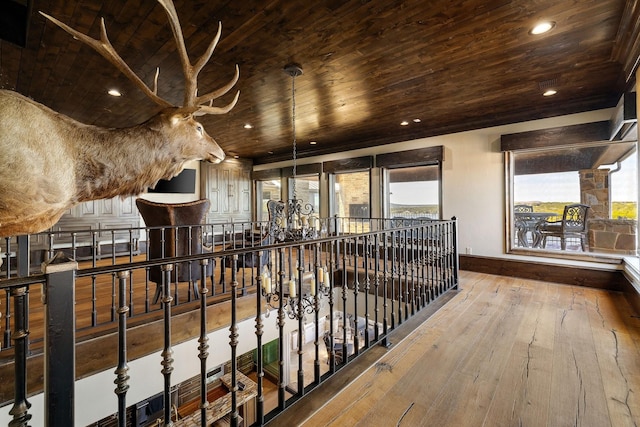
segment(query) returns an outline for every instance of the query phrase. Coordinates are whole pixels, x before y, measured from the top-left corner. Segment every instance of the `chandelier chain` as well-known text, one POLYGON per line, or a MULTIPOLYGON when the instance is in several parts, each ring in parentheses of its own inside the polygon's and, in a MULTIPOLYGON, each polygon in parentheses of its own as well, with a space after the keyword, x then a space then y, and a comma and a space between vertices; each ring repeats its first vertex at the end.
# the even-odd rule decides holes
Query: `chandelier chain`
POLYGON ((296 113, 295 90, 295 75, 292 75, 292 121, 293 143, 293 169, 292 173, 293 177, 293 186, 292 190, 293 200, 297 199, 296 185, 297 165, 297 152, 296 129, 296 113))

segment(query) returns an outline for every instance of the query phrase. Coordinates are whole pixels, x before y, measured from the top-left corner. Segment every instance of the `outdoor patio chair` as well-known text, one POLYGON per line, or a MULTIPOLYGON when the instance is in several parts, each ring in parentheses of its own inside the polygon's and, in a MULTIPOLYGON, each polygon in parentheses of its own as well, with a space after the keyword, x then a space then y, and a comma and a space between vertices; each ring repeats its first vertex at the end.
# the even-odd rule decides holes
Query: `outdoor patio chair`
POLYGON ((527 236, 527 232, 534 232, 536 223, 535 219, 525 214, 533 212, 533 206, 529 205, 520 204, 514 206, 514 223, 519 247, 520 246, 529 246, 527 236))
POLYGON ((541 246, 546 249, 547 237, 559 237, 562 250, 566 250, 566 238, 580 238, 582 252, 586 250, 587 224, 587 217, 590 206, 582 204, 573 204, 564 206, 564 210, 561 221, 541 221, 536 226, 536 231, 541 241, 541 246))

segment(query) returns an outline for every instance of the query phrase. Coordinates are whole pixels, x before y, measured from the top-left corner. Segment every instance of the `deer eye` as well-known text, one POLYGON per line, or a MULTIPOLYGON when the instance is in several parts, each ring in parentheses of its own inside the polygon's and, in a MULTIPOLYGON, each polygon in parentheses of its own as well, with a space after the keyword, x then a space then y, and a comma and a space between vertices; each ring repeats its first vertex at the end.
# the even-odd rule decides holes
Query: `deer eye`
POLYGON ((196 128, 197 132, 201 135, 203 134, 203 129, 202 125, 197 125, 196 128))

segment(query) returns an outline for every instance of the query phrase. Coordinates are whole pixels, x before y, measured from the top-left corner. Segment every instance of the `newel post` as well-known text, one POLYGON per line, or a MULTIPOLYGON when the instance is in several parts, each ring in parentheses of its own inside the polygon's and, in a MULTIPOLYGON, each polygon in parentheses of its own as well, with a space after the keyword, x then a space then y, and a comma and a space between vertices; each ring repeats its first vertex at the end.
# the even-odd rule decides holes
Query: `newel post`
POLYGON ((42 270, 46 277, 46 282, 44 291, 45 319, 45 370, 44 374, 45 406, 45 418, 47 426, 73 426, 74 420, 75 352, 75 273, 78 267, 77 262, 69 258, 63 252, 58 252, 54 257, 42 265, 42 270))

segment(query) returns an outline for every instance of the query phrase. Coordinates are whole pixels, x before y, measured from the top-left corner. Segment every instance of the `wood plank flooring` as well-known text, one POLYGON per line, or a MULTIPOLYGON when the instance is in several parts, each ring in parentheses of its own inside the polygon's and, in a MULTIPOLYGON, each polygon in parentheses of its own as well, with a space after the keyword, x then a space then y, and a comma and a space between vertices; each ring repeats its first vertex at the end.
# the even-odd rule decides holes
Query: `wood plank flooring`
MULTIPOLYGON (((632 311, 622 293, 461 271, 459 292, 441 309, 388 351, 348 386, 338 389, 326 404, 306 405, 318 409, 305 414, 304 406, 291 408, 286 425, 323 426, 537 426, 640 426, 640 317, 632 311)), ((272 425, 283 425, 284 418, 275 418, 272 425)))

